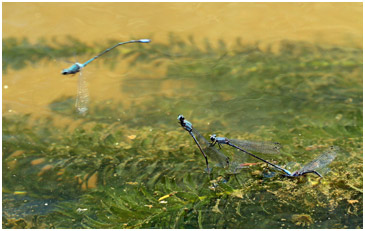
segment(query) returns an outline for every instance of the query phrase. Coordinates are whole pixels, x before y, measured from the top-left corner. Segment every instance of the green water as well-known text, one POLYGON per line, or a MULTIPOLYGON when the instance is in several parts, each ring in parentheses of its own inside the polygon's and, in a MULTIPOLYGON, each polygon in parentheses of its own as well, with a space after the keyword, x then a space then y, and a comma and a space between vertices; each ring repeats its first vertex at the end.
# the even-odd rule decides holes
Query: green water
MULTIPOLYGON (((3 113, 3 228, 257 228, 363 228, 363 209, 362 100, 362 49, 297 42, 283 41, 278 52, 271 51, 270 47, 260 48, 259 44, 248 45, 239 40, 229 48, 223 41, 196 41, 192 38, 179 38, 172 35, 169 43, 152 43, 147 45, 130 47, 127 52, 114 52, 94 67, 95 72, 104 65, 114 70, 121 58, 127 62, 132 74, 120 81, 120 91, 129 96, 130 105, 126 106, 116 98, 105 101, 92 101, 87 115, 79 116, 74 109, 75 97, 62 97, 49 104, 50 114, 43 116, 3 113), (206 173, 204 160, 189 134, 180 127, 176 119, 181 113, 207 138, 212 134, 234 138, 280 142, 283 148, 280 154, 261 156, 283 167, 290 162, 304 164, 311 161, 332 144, 341 147, 337 157, 329 166, 331 170, 321 179, 313 175, 295 179, 284 178, 277 174, 269 179, 264 173, 274 170, 262 163, 244 168, 237 175, 215 165, 211 175, 206 173)), ((116 41, 93 47, 71 38, 64 45, 42 40, 35 44, 16 39, 3 39, 3 74, 20 71, 30 64, 47 63, 53 58, 70 58, 75 50, 85 60, 116 41)), ((241 155, 225 146, 222 150, 228 156, 241 155)), ((248 163, 259 163, 254 158, 242 158, 248 163)))

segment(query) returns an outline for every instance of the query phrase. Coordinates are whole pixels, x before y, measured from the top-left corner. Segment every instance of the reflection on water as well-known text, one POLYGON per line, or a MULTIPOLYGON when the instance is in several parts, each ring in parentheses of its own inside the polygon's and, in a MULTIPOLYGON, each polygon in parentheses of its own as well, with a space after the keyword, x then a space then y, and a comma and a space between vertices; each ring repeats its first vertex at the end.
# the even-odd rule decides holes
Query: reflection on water
MULTIPOLYGON (((353 46, 293 41, 279 41, 275 50, 261 43, 254 43, 241 34, 227 34, 228 38, 242 38, 221 40, 204 30, 205 41, 195 34, 189 37, 189 24, 195 16, 188 18, 186 24, 176 22, 183 13, 206 10, 204 4, 192 4, 190 8, 179 9, 175 3, 168 6, 171 11, 163 20, 185 32, 172 33, 165 42, 159 37, 150 44, 124 47, 100 58, 82 72, 88 79, 91 101, 86 116, 79 116, 74 109, 77 78, 61 76, 60 71, 65 65, 61 59, 73 59, 75 50, 79 59, 85 60, 119 41, 120 37, 109 34, 101 38, 99 33, 90 32, 90 39, 75 33, 66 40, 45 38, 36 42, 26 33, 14 38, 11 29, 3 34, 3 216, 6 220, 2 227, 85 228, 351 228, 362 228, 362 49, 353 46), (236 156, 244 166, 239 173, 214 165, 211 176, 204 172, 205 162, 189 135, 182 130, 175 118, 180 114, 188 118, 207 140, 212 133, 236 139, 273 141, 282 143, 281 154, 264 156, 270 161, 284 167, 288 162, 308 163, 333 144, 342 148, 330 166, 331 170, 321 179, 309 176, 296 179, 288 179, 272 174, 273 169, 251 157, 241 157, 239 152, 225 147, 220 151, 229 157, 236 156), (24 35, 30 41, 19 38, 24 35), (56 207, 44 207, 45 203, 56 207), (177 12, 176 19, 170 16, 177 12)), ((82 15, 108 11, 109 16, 100 17, 101 21, 108 22, 111 16, 127 20, 127 28, 133 24, 136 31, 149 25, 144 18, 125 19, 133 8, 134 14, 165 10, 148 7, 141 11, 141 6, 131 4, 128 9, 106 7, 98 8, 96 3, 84 8, 76 24, 82 23, 81 32, 85 32, 88 22, 82 15)), ((208 21, 224 22, 223 14, 230 12, 228 21, 238 17, 238 11, 232 9, 237 4, 227 4, 218 14, 219 4, 205 12, 208 21)), ((294 27, 293 12, 288 10, 291 6, 285 4, 279 9, 289 11, 274 26, 284 21, 294 27)), ((247 4, 248 8, 273 14, 266 5, 247 4)), ((15 27, 19 26, 13 16, 4 13, 6 27, 12 22, 15 27)), ((25 17, 25 12, 37 10, 40 4, 33 4, 27 11, 21 7, 17 12, 25 17)), ((355 25, 356 12, 348 16, 348 25, 355 25)), ((305 16, 309 18, 306 4, 300 4, 305 16)), ((261 29, 259 24, 250 36, 255 37, 261 29)), ((344 18, 345 12, 351 8, 351 3, 337 18, 344 18)), ((314 3, 314 11, 318 14, 323 9, 314 3)), ((45 11, 39 10, 39 19, 46 18, 45 11)), ((12 4, 7 4, 7 8, 15 12, 12 4)), ((100 28, 99 20, 94 20, 96 28, 100 28)), ((329 12, 335 5, 326 5, 329 12)), ((132 37, 144 31, 127 35, 132 37)), ((216 30, 223 33, 218 24, 216 30)), ((57 13, 52 18, 57 21, 57 13)), ((51 3, 48 9, 53 12, 51 3)))

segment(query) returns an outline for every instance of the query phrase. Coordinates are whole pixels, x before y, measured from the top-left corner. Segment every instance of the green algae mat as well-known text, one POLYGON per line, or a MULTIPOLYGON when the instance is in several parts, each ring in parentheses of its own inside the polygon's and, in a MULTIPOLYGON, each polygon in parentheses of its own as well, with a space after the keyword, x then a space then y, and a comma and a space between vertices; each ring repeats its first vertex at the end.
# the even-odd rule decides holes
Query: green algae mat
MULTIPOLYGON (((2 228, 363 228, 363 170, 362 49, 283 41, 277 49, 257 44, 245 44, 239 39, 229 48, 223 41, 196 41, 192 38, 182 39, 172 35, 169 43, 131 46, 124 50, 111 52, 104 61, 100 58, 96 67, 107 66, 112 72, 122 59, 132 71, 129 77, 120 79, 120 90, 129 100, 114 98, 104 101, 91 101, 87 115, 78 115, 74 108, 75 97, 61 97, 49 104, 47 116, 18 113, 3 113, 2 150, 2 209, 2 228), (322 178, 311 174, 296 178, 288 178, 266 164, 228 147, 219 150, 231 158, 238 156, 244 167, 237 172, 212 164, 211 174, 207 173, 204 159, 190 135, 182 129, 177 120, 178 114, 183 114, 208 141, 211 134, 239 139, 279 142, 282 146, 280 154, 260 155, 266 159, 285 168, 296 163, 300 167, 314 159, 330 146, 340 147, 336 159, 330 163, 322 178)), ((41 40, 36 43, 15 39, 3 39, 3 77, 38 63, 46 63, 55 58, 72 58, 75 52, 85 60, 119 41, 114 41, 88 46, 71 37, 65 43, 41 40)), ((62 78, 60 72, 49 78, 62 78)))

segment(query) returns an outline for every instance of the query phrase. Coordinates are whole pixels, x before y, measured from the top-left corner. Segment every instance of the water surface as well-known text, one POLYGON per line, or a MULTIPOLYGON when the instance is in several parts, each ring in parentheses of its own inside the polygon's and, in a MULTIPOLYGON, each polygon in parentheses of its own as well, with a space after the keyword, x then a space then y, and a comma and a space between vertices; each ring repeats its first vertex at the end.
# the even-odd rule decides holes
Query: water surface
POLYGON ((107 3, 3 3, 3 10, 3 202, 3 228, 282 228, 362 228, 363 187, 362 140, 362 3, 107 3), (281 154, 260 155, 284 168, 295 162, 298 169, 315 158, 333 144, 341 149, 321 180, 313 175, 296 179, 283 178, 268 166, 227 147, 220 150, 231 158, 235 157, 248 165, 236 174, 214 165, 212 175, 206 174, 204 160, 189 134, 180 127, 176 118, 182 113, 207 140, 211 134, 239 139, 281 142, 281 154), (152 44, 131 44, 116 49, 87 66, 83 71, 90 93, 89 111, 84 115, 79 115, 74 107, 77 87, 77 76, 67 77, 61 75, 61 70, 69 66, 64 60, 84 62, 117 42, 150 37, 152 44))

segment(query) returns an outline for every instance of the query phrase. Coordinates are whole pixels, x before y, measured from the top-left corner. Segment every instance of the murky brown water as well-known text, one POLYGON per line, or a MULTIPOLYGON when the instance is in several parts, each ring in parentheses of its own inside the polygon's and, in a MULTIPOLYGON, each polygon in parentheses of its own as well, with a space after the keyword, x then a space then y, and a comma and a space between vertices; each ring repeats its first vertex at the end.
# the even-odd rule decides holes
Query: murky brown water
POLYGON ((131 36, 142 37, 153 35, 154 40, 160 42, 164 41, 168 32, 174 32, 180 36, 193 35, 197 37, 207 37, 213 40, 221 38, 228 42, 237 37, 241 37, 250 42, 257 41, 271 42, 285 39, 296 40, 319 41, 339 44, 344 43, 350 46, 350 41, 346 41, 347 36, 351 36, 353 45, 362 46, 362 3, 3 3, 3 37, 15 36, 20 37, 25 36, 33 40, 42 37, 72 35, 82 40, 91 42, 101 39, 111 38, 126 40, 131 36))
MULTIPOLYGON (((325 44, 339 44, 349 47, 362 47, 362 3, 3 3, 3 38, 14 37, 18 38, 27 37, 31 43, 40 38, 50 39, 56 37, 61 40, 69 34, 87 44, 110 39, 124 41, 134 38, 152 38, 154 42, 165 42, 170 32, 183 38, 192 35, 199 44, 205 37, 215 43, 219 39, 223 39, 228 45, 234 42, 237 37, 241 37, 244 43, 251 43, 259 41, 265 44, 278 42, 284 39, 309 41, 325 44)), ((77 79, 61 76, 59 71, 69 65, 59 61, 40 63, 16 71, 10 69, 3 77, 3 112, 28 112, 32 113, 47 112, 47 105, 54 100, 63 95, 72 96, 76 94, 77 79)), ((120 90, 119 80, 129 77, 127 67, 118 64, 117 69, 112 71, 100 65, 96 68, 92 65, 85 70, 89 84, 91 100, 102 100, 112 98, 127 99, 120 90)), ((165 84, 167 91, 174 84, 165 84)), ((81 63, 90 57, 82 57, 81 63)))

